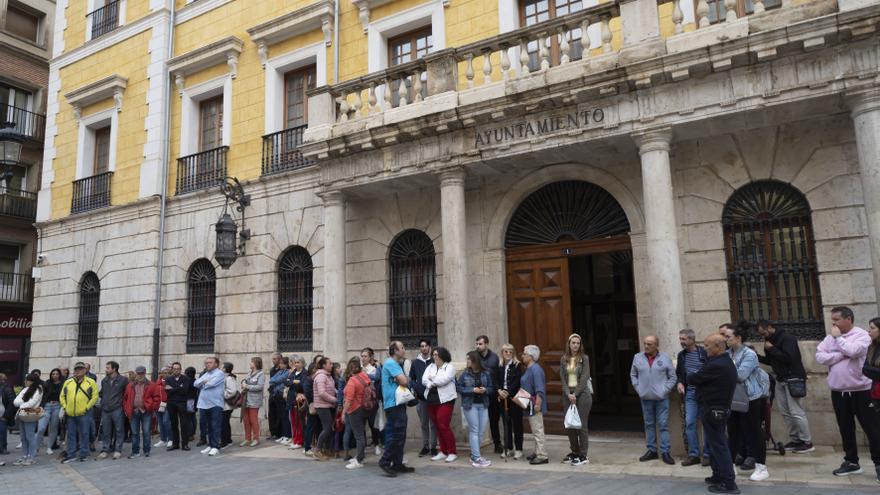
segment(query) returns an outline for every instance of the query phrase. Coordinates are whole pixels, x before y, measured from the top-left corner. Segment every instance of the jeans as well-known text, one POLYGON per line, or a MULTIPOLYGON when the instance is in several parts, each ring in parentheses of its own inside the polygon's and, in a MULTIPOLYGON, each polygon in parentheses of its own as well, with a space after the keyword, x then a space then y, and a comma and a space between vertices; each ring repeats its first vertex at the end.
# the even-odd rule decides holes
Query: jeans
POLYGON ((33 459, 37 453, 38 443, 36 433, 38 422, 34 421, 30 422, 18 421, 17 423, 19 427, 22 445, 22 458, 33 459))
POLYGON ((321 407, 316 409, 321 423, 322 430, 316 441, 316 445, 319 450, 330 451, 332 448, 331 443, 333 436, 333 429, 335 418, 335 409, 321 407))
POLYGON ((403 457, 406 439, 407 419, 406 405, 400 405, 385 409, 386 418, 385 435, 385 449, 382 456, 379 461, 379 465, 390 467, 403 467, 403 457))
POLYGON ((125 423, 122 407, 112 411, 102 411, 101 419, 102 433, 101 437, 102 443, 102 452, 109 453, 112 449, 116 452, 121 453, 125 435, 125 423), (115 437, 115 443, 111 444, 111 437, 115 437))
POLYGON ((0 418, 0 453, 6 452, 8 447, 7 440, 7 434, 8 426, 5 418, 0 418))
POLYGON ((641 404, 643 412, 646 436, 647 449, 652 452, 658 453, 657 440, 657 431, 659 428, 660 434, 660 444, 659 449, 660 453, 667 454, 670 452, 670 435, 668 426, 669 410, 669 398, 661 400, 641 400, 641 404))
POLYGON ((171 433, 170 414, 168 413, 167 404, 165 412, 157 412, 156 415, 157 420, 160 439, 163 442, 167 442, 171 440, 171 433))
POLYGON ((710 413, 707 408, 702 411, 702 419, 704 435, 707 443, 712 453, 711 458, 712 477, 726 485, 735 484, 735 474, 725 432, 725 424, 716 425, 712 424, 710 417, 710 413))
POLYGON ((170 437, 173 447, 178 448, 189 444, 189 422, 185 403, 167 403, 167 413, 170 418, 170 437))
MULTIPOLYGON (((455 401, 453 400, 443 404, 429 404, 429 413, 436 429, 439 442, 440 452, 447 455, 452 454, 457 454, 455 439, 450 425, 455 401)), ((522 428, 520 428, 520 450, 522 447, 522 428)), ((520 413, 520 424, 522 423, 520 413)))
POLYGON ((220 445, 220 440, 222 413, 222 407, 213 407, 208 409, 198 409, 200 416, 200 422, 206 436, 207 442, 211 448, 215 448, 219 449, 220 445))
POLYGON ((875 466, 880 466, 880 424, 877 413, 871 403, 870 391, 846 392, 832 391, 832 403, 842 440, 846 461, 858 464, 859 460, 856 438, 855 422, 857 418, 868 440, 870 455, 875 466))
POLYGON ((141 432, 143 435, 143 450, 144 454, 149 455, 151 446, 151 413, 133 412, 130 420, 132 433, 132 454, 138 454, 140 450, 141 432))
MULTIPOLYGON (((357 450, 356 458, 359 463, 363 462, 365 455, 365 447, 366 443, 365 436, 365 412, 363 408, 359 408, 359 409, 347 415, 346 420, 347 429, 351 430, 356 442, 357 450)), ((343 445, 347 448, 348 444, 343 445)))
POLYGON ((432 427, 428 410, 428 402, 423 400, 419 400, 416 408, 421 427, 422 439, 422 449, 436 449, 437 445, 436 429, 432 427))
POLYGON ((467 409, 462 408, 462 412, 466 419, 468 424, 468 437, 471 454, 471 460, 476 461, 481 457, 480 452, 481 441, 489 421, 488 409, 482 404, 474 403, 471 408, 467 409))
POLYGON ((778 381, 776 389, 776 405, 778 410, 783 417, 789 431, 789 436, 792 442, 812 443, 809 423, 803 406, 803 398, 795 398, 791 396, 787 384, 783 381, 778 381))
POLYGON ((67 434, 66 446, 68 458, 75 458, 77 444, 79 444, 79 458, 83 459, 89 457, 89 437, 92 427, 92 414, 89 412, 81 416, 66 416, 67 434))
POLYGON ((41 444, 44 433, 48 432, 48 447, 51 448, 55 443, 58 436, 60 422, 59 413, 61 408, 59 402, 51 402, 44 405, 44 412, 39 421, 37 435, 38 445, 41 444))
MULTIPOLYGON (((700 446, 698 432, 698 425, 700 421, 700 417, 701 409, 697 400, 695 391, 691 390, 686 393, 684 402, 685 412, 685 433, 687 441, 688 457, 700 457, 700 446)), ((704 441, 703 456, 708 457, 710 452, 707 440, 706 440, 704 431, 704 441)))

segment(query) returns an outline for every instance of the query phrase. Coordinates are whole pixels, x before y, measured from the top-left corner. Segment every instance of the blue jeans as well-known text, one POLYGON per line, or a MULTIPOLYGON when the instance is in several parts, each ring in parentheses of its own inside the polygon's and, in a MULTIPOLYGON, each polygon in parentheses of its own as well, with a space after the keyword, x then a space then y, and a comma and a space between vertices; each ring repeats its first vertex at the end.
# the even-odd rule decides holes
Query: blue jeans
POLYGON ((143 452, 148 455, 151 447, 151 413, 133 412, 130 419, 132 439, 132 454, 138 454, 140 450, 141 432, 143 435, 143 452))
POLYGON ((44 412, 39 421, 37 433, 38 444, 42 443, 43 434, 48 431, 48 447, 51 448, 55 443, 59 432, 59 428, 60 418, 59 420, 60 403, 55 402, 53 403, 47 403, 44 407, 44 412))
POLYGON ((22 444, 22 457, 32 459, 36 456, 38 446, 36 433, 38 422, 34 421, 30 422, 18 421, 22 444))
POLYGON ((111 452, 111 435, 114 440, 112 448, 115 452, 121 453, 125 437, 124 414, 122 408, 111 411, 102 411, 101 422, 101 428, 102 452, 111 452))
POLYGON ((66 416, 67 434, 66 446, 68 458, 73 458, 76 454, 77 443, 79 443, 79 458, 87 458, 89 455, 89 437, 92 427, 92 419, 91 412, 87 412, 84 416, 66 416))
POLYGON ((406 439, 407 419, 406 405, 400 405, 391 408, 385 409, 386 418, 385 435, 385 449, 379 463, 381 465, 391 467, 403 467, 403 457, 406 439))
POLYGON ((219 449, 220 445, 220 438, 222 423, 222 407, 214 407, 207 409, 199 409, 200 417, 200 425, 206 435, 208 443, 210 447, 219 449))
POLYGON ((480 452, 481 441, 489 422, 488 409, 482 404, 475 404, 469 409, 461 408, 468 424, 468 436, 471 453, 471 459, 476 460, 481 457, 480 452))
POLYGON ((170 414, 169 414, 166 405, 166 412, 157 412, 157 418, 158 428, 160 436, 160 440, 164 442, 172 441, 171 429, 170 414))
POLYGON ((647 445, 647 449, 652 452, 658 453, 656 430, 660 431, 660 447, 659 452, 667 455, 670 451, 670 436, 668 427, 669 409, 669 398, 661 400, 641 400, 641 405, 643 411, 647 445))
MULTIPOLYGON (((687 440, 689 457, 700 457, 700 452, 698 431, 698 424, 700 423, 701 409, 696 397, 695 391, 690 390, 686 392, 685 401, 685 432, 687 440)), ((704 431, 704 440, 703 457, 709 457, 710 452, 706 436, 704 431)))

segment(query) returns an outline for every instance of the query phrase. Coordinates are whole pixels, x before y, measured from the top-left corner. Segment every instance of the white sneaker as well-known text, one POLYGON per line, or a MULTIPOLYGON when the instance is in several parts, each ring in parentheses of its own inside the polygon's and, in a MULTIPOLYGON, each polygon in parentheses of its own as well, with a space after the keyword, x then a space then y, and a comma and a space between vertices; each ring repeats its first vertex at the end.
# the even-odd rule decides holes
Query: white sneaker
POLYGON ((214 456, 218 455, 220 451, 216 448, 212 448, 208 451, 208 455, 210 456, 214 456))
POLYGON ((167 441, 165 445, 167 449, 173 446, 173 441, 169 440, 170 441, 167 441))
POLYGON ((21 449, 22 448, 22 444, 20 441, 16 446, 15 448, 17 449, 21 449))
POLYGON ((513 456, 514 460, 518 460, 522 458, 523 456, 523 452, 520 450, 515 450, 513 456))
POLYGON ((754 472, 751 474, 750 479, 752 481, 762 481, 768 479, 770 475, 765 465, 756 463, 754 472))
POLYGON ((155 447, 160 447, 164 446, 166 442, 159 440, 152 446, 155 447))
POLYGON ((279 442, 280 444, 285 445, 289 445, 291 444, 291 440, 290 439, 285 437, 281 442, 279 442))
POLYGON ((53 455, 54 453, 53 449, 50 446, 48 449, 47 447, 46 454, 49 455, 53 455))
POLYGON ((432 461, 440 461, 446 459, 447 457, 446 455, 442 453, 438 453, 438 454, 432 457, 431 458, 432 461))
POLYGON ((458 458, 459 457, 455 454, 450 454, 446 457, 445 462, 450 463, 451 463, 457 460, 458 458))
POLYGON ((293 443, 291 443, 288 447, 289 450, 296 450, 302 448, 302 445, 293 443))
POLYGON ((114 460, 116 460, 120 459, 122 455, 121 452, 114 452, 112 457, 113 457, 114 460))
POLYGON ((353 458, 345 467, 347 468, 345 469, 357 469, 362 468, 365 466, 364 465, 353 458))
POLYGON ((211 447, 207 447, 202 450, 201 449, 201 454, 207 454, 211 451, 211 447))
POLYGON ((376 445, 374 451, 376 456, 380 456, 382 455, 382 451, 380 446, 376 445))

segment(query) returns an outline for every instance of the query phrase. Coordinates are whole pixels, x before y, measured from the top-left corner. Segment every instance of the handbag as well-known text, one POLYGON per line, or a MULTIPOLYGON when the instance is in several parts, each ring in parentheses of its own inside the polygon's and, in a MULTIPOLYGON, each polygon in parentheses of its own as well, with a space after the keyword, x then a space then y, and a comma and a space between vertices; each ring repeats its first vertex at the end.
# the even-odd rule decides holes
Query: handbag
POLYGON ((520 388, 514 397, 513 402, 523 409, 528 409, 532 406, 533 399, 532 395, 524 389, 520 388))
POLYGON ((801 378, 791 378, 784 381, 788 389, 789 394, 794 398, 801 398, 806 397, 807 393, 805 380, 801 378))
POLYGON ((749 400, 746 388, 745 383, 737 383, 735 389, 730 409, 735 412, 747 412, 749 408, 749 400))
POLYGON ((43 407, 36 407, 32 408, 20 408, 16 416, 16 421, 25 422, 38 422, 43 414, 43 407))
POLYGON ((395 392, 395 402, 397 406, 402 405, 410 403, 412 401, 416 400, 415 397, 410 389, 402 385, 398 385, 398 386, 395 392))

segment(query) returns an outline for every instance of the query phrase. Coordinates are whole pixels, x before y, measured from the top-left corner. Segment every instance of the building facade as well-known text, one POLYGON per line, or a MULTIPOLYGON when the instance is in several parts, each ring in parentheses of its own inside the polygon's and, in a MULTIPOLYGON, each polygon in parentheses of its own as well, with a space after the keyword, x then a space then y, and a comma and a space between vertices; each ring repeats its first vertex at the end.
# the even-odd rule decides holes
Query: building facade
POLYGON ((23 384, 31 334, 33 291, 32 269, 36 260, 37 234, 34 225, 43 156, 46 98, 55 9, 55 2, 51 0, 2 0, 0 4, 0 131, 3 135, 0 139, 0 270, 0 373, 6 374, 12 383, 23 384))
MULTIPOLYGON (((437 341, 461 361, 477 335, 488 335, 491 346, 538 344, 549 377, 554 377, 567 335, 579 332, 588 346, 596 391, 595 416, 615 428, 641 415, 628 379, 628 367, 644 336, 657 333, 664 351, 676 353, 678 330, 691 326, 702 338, 729 320, 766 318, 798 335, 811 376, 809 409, 817 442, 837 442, 823 371, 810 358, 826 327, 831 306, 853 306, 860 326, 876 315, 880 275, 880 56, 877 32, 880 4, 874 0, 735 1, 354 0, 349 1, 133 0, 75 2, 58 0, 55 49, 50 68, 45 159, 37 214, 44 262, 36 286, 31 363, 47 368, 61 360, 120 361, 124 369, 150 362, 155 344, 159 363, 192 362, 215 353, 244 370, 249 357, 278 350, 343 359, 366 346, 384 350, 389 339, 437 341), (216 223, 226 211, 245 235, 219 244, 216 223), (220 191, 235 176, 249 200, 242 213, 220 191), (214 253, 233 244, 245 245, 228 270, 214 253)), ((561 418, 560 394, 552 393, 552 406, 561 418)))

